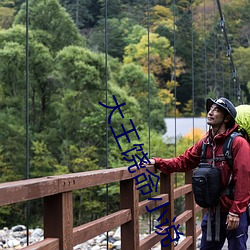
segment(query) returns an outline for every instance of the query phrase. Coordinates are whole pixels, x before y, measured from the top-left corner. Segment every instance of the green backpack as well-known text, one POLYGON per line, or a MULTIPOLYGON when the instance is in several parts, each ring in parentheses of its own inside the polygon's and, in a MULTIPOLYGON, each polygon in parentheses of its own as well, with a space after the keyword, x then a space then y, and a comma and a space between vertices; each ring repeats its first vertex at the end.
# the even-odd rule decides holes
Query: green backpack
POLYGON ((237 114, 235 120, 236 122, 239 126, 239 132, 241 132, 244 137, 250 142, 249 140, 250 136, 250 105, 240 105, 236 107, 237 114))

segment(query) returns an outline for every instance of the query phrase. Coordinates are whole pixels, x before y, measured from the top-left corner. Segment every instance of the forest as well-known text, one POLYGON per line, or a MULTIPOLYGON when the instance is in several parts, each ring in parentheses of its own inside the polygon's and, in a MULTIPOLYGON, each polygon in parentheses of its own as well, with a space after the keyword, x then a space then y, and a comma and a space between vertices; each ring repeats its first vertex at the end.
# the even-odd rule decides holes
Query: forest
MULTIPOLYGON (((229 52, 221 27, 221 21, 216 0, 147 0, 38 0, 1 0, 0 6, 0 183, 31 178, 126 166, 129 165, 124 159, 107 122, 110 111, 98 103, 115 106, 115 98, 119 104, 126 103, 122 107, 123 119, 119 112, 114 112, 110 122, 117 134, 122 132, 120 124, 131 128, 131 119, 140 137, 140 143, 145 144, 143 150, 151 155, 168 158, 181 153, 196 140, 202 136, 201 132, 196 131, 194 139, 190 134, 177 140, 177 145, 171 145, 161 139, 166 130, 164 117, 205 117, 205 98, 225 96, 237 104, 250 102, 250 45, 250 2, 246 0, 221 0, 228 38, 231 47, 229 52), (233 75, 228 53, 232 53, 237 74, 233 75), (240 85, 241 93, 237 90, 240 85)), ((76 225, 99 217, 106 212, 106 186, 74 192, 74 217, 76 225)), ((25 220, 24 203, 19 205, 0 207, 0 227, 15 225, 25 220)), ((30 204, 30 224, 41 225, 42 201, 35 201, 30 204)), ((110 213, 119 207, 118 184, 108 186, 109 206, 110 213)), ((131 136, 131 143, 125 138, 120 138, 119 142, 123 152, 128 151, 133 143, 138 143, 138 138, 131 136)), ((177 178, 176 185, 181 184, 181 178, 177 178)))

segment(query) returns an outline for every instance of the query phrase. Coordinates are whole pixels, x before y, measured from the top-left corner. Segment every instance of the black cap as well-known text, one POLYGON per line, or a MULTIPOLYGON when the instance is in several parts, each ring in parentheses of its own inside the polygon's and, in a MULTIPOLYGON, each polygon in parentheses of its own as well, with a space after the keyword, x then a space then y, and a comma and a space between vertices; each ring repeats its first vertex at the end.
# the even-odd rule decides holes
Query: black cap
POLYGON ((207 113, 208 113, 212 105, 215 104, 219 106, 225 110, 231 115, 234 120, 235 120, 237 113, 237 112, 234 105, 227 99, 223 97, 221 97, 221 98, 213 100, 214 99, 208 98, 206 101, 206 105, 207 113))

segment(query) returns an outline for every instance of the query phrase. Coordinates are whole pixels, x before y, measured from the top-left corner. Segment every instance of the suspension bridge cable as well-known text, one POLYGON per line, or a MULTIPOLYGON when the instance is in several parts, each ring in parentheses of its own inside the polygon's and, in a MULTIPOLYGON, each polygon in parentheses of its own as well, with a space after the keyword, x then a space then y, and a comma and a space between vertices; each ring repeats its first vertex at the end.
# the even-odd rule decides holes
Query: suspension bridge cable
POLYGON ((191 32, 192 48, 192 63, 191 61, 192 67, 191 77, 192 81, 192 107, 193 125, 193 145, 195 141, 194 124, 195 112, 195 108, 194 104, 195 100, 194 78, 194 31, 193 22, 194 18, 193 9, 193 0, 191 0, 191 32))
POLYGON ((220 27, 222 32, 223 32, 227 47, 227 55, 230 61, 230 65, 232 70, 233 79, 234 83, 234 90, 236 89, 236 96, 237 94, 238 103, 242 103, 241 92, 241 88, 240 83, 241 82, 237 81, 237 74, 233 59, 232 53, 231 46, 228 39, 226 27, 225 23, 225 19, 223 15, 221 6, 220 1, 221 0, 216 0, 219 12, 220 18, 220 27), (236 88, 236 85, 238 82, 237 89, 236 88))
POLYGON ((148 31, 148 152, 149 158, 151 154, 150 151, 150 128, 151 124, 150 115, 150 93, 150 82, 151 84, 150 77, 150 0, 148 0, 148 31))
POLYGON ((221 68, 222 74, 222 95, 225 96, 225 81, 224 68, 224 64, 222 64, 222 70, 221 68))
POLYGON ((213 1, 214 13, 214 90, 217 96, 217 87, 218 89, 217 84, 217 60, 216 62, 217 58, 217 39, 216 24, 215 25, 216 21, 215 6, 216 5, 215 0, 213 1))
POLYGON ((174 89, 174 93, 175 99, 174 103, 175 123, 175 157, 177 152, 176 147, 176 140, 177 128, 176 124, 177 108, 177 104, 176 100, 177 94, 176 77, 176 4, 175 0, 173 0, 173 18, 174 28, 173 37, 174 51, 173 60, 174 68, 173 73, 174 89))
POLYGON ((76 0, 76 25, 78 29, 79 27, 79 0, 76 0))
MULTIPOLYGON (((228 81, 229 95, 229 99, 231 99, 231 78, 229 74, 228 77, 229 78, 228 81)), ((229 72, 231 70, 231 66, 229 64, 229 72)))
MULTIPOLYGON (((25 45, 26 62, 26 105, 25 103, 26 109, 26 118, 25 122, 26 126, 26 174, 25 179, 29 179, 29 2, 30 1, 26 0, 26 47, 25 45)), ((25 206, 26 222, 26 231, 27 231, 26 235, 27 245, 29 245, 29 217, 30 203, 28 202, 27 201, 25 206)))
MULTIPOLYGON (((173 23, 174 27, 173 38, 173 48, 174 46, 173 62, 174 66, 173 71, 174 91, 174 111, 175 117, 174 121, 175 131, 175 141, 174 154, 176 157, 177 153, 177 100, 176 102, 177 97, 177 93, 176 78, 176 2, 177 1, 173 0, 173 23)), ((175 185, 177 188, 177 184, 178 180, 177 177, 178 177, 176 172, 175 175, 175 185)))
MULTIPOLYGON (((147 28, 148 38, 147 36, 148 42, 148 77, 148 154, 150 159, 150 128, 151 124, 150 117, 150 0, 147 0, 147 13, 148 11, 147 18, 147 28)), ((149 213, 149 232, 151 232, 152 228, 152 224, 151 219, 152 221, 151 213, 149 213)), ((150 195, 151 197, 151 192, 150 195)))
POLYGON ((224 49, 224 39, 221 39, 221 36, 218 32, 217 35, 218 40, 217 38, 218 57, 218 77, 218 86, 221 86, 220 96, 225 96, 224 79, 224 58, 222 57, 222 53, 224 49))
MULTIPOLYGON (((206 0, 204 0, 204 7, 203 5, 204 12, 203 10, 204 14, 203 13, 204 17, 203 23, 204 31, 204 92, 205 100, 208 96, 206 95, 208 95, 207 90, 208 90, 207 83, 208 79, 207 74, 207 21, 206 4, 206 0)), ((205 122, 205 129, 207 132, 208 127, 205 122)))
MULTIPOLYGON (((106 97, 106 106, 108 106, 108 81, 109 77, 108 72, 108 22, 107 24, 108 16, 108 0, 105 0, 105 39, 104 37, 105 43, 105 75, 106 93, 105 91, 106 97)), ((108 124, 108 109, 106 109, 106 168, 107 170, 109 165, 108 158, 108 145, 109 147, 108 138, 108 134, 109 136, 108 129, 109 129, 108 124)), ((106 185, 106 215, 108 215, 109 207, 109 187, 107 183, 106 185)), ((107 241, 107 250, 108 248, 108 239, 107 241)), ((107 240, 108 238, 108 231, 107 233, 107 240)))
POLYGON ((206 35, 206 0, 204 0, 204 8, 203 6, 204 12, 204 21, 203 19, 204 23, 204 88, 205 92, 204 93, 206 98, 207 96, 207 52, 206 35))
POLYGON ((219 52, 218 54, 220 58, 219 57, 219 61, 221 61, 220 65, 220 69, 219 67, 220 71, 222 84, 222 96, 225 96, 225 81, 224 70, 225 70, 223 57, 221 57, 221 54, 224 48, 224 42, 223 42, 224 40, 221 41, 221 39, 218 39, 218 46, 219 52))

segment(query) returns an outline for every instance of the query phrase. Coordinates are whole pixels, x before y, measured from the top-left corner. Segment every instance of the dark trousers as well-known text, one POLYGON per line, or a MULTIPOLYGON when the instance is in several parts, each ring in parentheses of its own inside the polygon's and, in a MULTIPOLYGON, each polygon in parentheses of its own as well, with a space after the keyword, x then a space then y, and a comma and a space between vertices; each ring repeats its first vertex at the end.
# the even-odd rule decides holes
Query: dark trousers
POLYGON ((220 240, 219 242, 215 241, 215 220, 214 222, 215 216, 213 215, 211 216, 212 234, 212 241, 206 241, 207 231, 207 212, 205 215, 202 221, 201 225, 202 229, 202 233, 201 246, 200 250, 221 250, 225 242, 226 237, 228 241, 228 249, 231 250, 247 250, 246 241, 247 243, 248 235, 248 225, 247 212, 244 212, 241 216, 239 225, 236 229, 232 230, 227 230, 226 227, 227 227, 226 222, 227 214, 229 213, 221 213, 220 224, 220 240))

